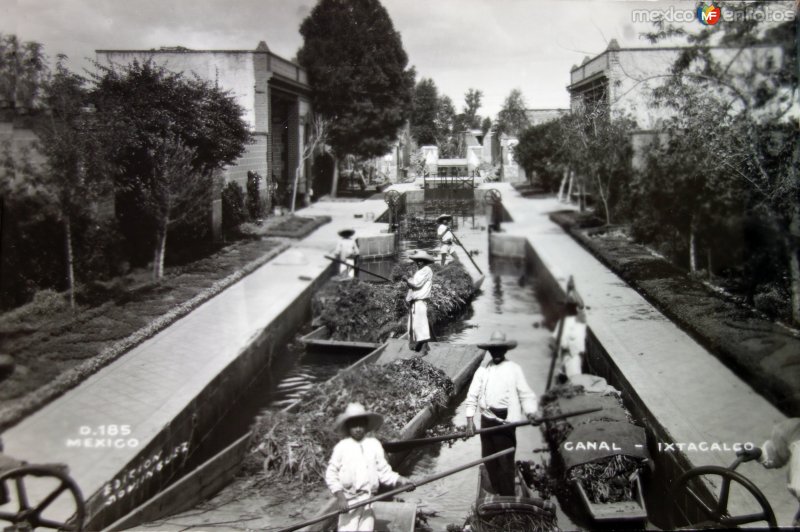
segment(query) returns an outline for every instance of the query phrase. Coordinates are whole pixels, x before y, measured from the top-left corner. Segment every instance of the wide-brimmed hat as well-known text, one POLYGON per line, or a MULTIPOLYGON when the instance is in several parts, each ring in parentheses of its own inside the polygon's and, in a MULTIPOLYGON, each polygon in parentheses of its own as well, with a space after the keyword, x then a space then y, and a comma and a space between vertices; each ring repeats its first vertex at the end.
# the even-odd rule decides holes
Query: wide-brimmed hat
POLYGON ((488 350, 502 348, 509 350, 516 348, 518 344, 516 340, 507 340, 505 333, 498 331, 492 333, 489 341, 477 344, 478 348, 488 350))
POLYGON ((367 411, 363 405, 359 403, 349 403, 343 413, 338 416, 334 424, 334 429, 338 432, 344 432, 345 425, 348 420, 356 418, 367 418, 367 431, 375 431, 383 424, 383 417, 376 413, 367 411))
POLYGON ((339 231, 338 230, 338 234, 344 238, 348 238, 354 235, 356 230, 348 228, 347 229, 343 229, 339 231))
POLYGON ((436 262, 436 259, 425 251, 423 250, 413 250, 408 256, 409 259, 415 261, 426 261, 431 263, 436 262))
POLYGON ((453 216, 448 214, 443 214, 439 216, 436 219, 437 222, 441 222, 444 220, 452 220, 453 216))

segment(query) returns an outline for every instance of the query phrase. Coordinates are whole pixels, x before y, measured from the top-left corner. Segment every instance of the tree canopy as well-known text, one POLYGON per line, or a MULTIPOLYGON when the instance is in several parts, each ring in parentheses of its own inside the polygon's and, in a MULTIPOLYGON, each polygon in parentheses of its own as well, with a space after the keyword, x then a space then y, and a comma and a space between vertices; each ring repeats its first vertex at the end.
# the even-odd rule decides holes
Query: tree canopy
POLYGON ((414 83, 414 71, 407 68, 408 58, 403 48, 400 35, 395 29, 386 9, 376 0, 320 0, 300 26, 300 30, 304 43, 298 54, 299 63, 307 70, 315 112, 319 113, 330 123, 328 143, 339 158, 350 153, 363 158, 384 155, 396 139, 399 130, 410 116, 414 83))
MULTIPOLYGON (((424 78, 417 83, 414 91, 413 106, 410 122, 411 134, 417 141, 418 145, 430 145, 437 144, 437 139, 439 136, 439 128, 437 122, 440 118, 439 114, 440 102, 437 87, 431 78, 424 78)), ((452 101, 450 105, 452 108, 452 101)))
POLYGON ((506 98, 497 118, 496 125, 497 134, 499 135, 504 133, 511 136, 519 136, 525 128, 529 126, 529 120, 526 112, 527 108, 522 93, 519 89, 513 89, 506 98))

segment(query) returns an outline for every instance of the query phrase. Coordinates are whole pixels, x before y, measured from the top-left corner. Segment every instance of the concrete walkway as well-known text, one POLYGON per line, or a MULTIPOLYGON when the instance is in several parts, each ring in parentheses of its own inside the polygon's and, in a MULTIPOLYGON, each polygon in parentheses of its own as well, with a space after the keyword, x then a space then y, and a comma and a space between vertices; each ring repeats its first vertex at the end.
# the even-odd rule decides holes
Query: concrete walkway
MULTIPOLYGON (((87 499, 127 466, 215 377, 238 356, 261 331, 287 308, 308 287, 309 281, 322 275, 331 263, 322 256, 334 248, 339 230, 352 226, 361 237, 378 234, 386 225, 372 222, 386 209, 384 201, 320 202, 298 213, 311 216, 330 215, 332 220, 257 270, 100 371, 66 394, 30 416, 2 435, 6 454, 31 463, 65 463, 87 499), (125 426, 125 442, 135 437, 139 445, 125 445, 121 448, 90 448, 68 444, 68 440, 119 434, 125 426)), ((59 498, 46 517, 66 518, 74 508, 59 498)), ((51 487, 33 484, 29 487, 34 501, 50 491, 51 487)))
MULTIPOLYGON (((773 424, 786 418, 780 412, 604 266, 547 217, 548 213, 566 208, 554 199, 529 199, 521 197, 511 186, 501 183, 492 186, 501 190, 504 206, 514 221, 502 225, 507 234, 526 237, 541 260, 564 288, 570 274, 589 309, 587 313, 588 325, 653 416, 668 432, 674 442, 731 444, 748 441, 760 445, 769 437, 773 424)), ((757 463, 746 463, 737 469, 761 489, 774 509, 779 525, 789 525, 798 507, 797 501, 786 491, 786 470, 767 470, 757 463)), ((729 466, 735 458, 734 452, 697 452, 685 453, 694 466, 709 465, 729 466)), ((735 491, 731 498, 731 509, 739 515, 759 510, 752 500, 735 491)))

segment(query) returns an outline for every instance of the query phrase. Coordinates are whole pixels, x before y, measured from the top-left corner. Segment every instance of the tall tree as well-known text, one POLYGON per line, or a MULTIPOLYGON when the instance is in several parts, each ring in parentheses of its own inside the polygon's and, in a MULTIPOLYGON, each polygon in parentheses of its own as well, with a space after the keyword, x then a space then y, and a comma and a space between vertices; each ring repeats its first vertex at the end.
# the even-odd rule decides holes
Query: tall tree
POLYGON ((504 133, 510 136, 518 136, 525 128, 529 126, 529 121, 526 111, 526 105, 522 93, 519 89, 513 89, 510 94, 506 98, 497 118, 496 125, 497 134, 500 135, 504 133))
POLYGON ((16 35, 8 35, 0 34, 0 108, 5 107, 15 108, 19 112, 33 109, 48 72, 42 45, 36 42, 20 42, 16 35))
POLYGON ((439 111, 441 103, 437 88, 433 80, 429 78, 423 78, 417 84, 414 91, 413 108, 410 119, 411 134, 416 140, 418 145, 431 145, 436 144, 440 134, 441 126, 436 122, 439 118, 439 111))
POLYGON ((436 143, 439 148, 439 155, 443 158, 453 158, 459 156, 458 133, 459 121, 452 101, 448 96, 444 95, 439 98, 438 105, 436 123, 436 143))
POLYGON ((568 169, 570 151, 569 146, 565 137, 564 120, 559 119, 532 126, 524 130, 519 139, 519 143, 514 150, 514 156, 517 162, 525 171, 531 181, 536 177, 543 188, 552 191, 558 188, 558 184, 564 171, 568 169))
POLYGON ((477 111, 481 106, 481 101, 483 96, 483 92, 477 89, 469 88, 465 94, 464 121, 468 128, 473 129, 481 128, 481 118, 477 111))
POLYGON ((65 273, 70 305, 75 307, 75 265, 74 226, 79 219, 91 216, 92 206, 103 197, 111 192, 112 185, 108 151, 114 144, 109 122, 91 112, 94 108, 89 106, 90 98, 84 79, 68 70, 64 65, 65 56, 59 56, 55 71, 41 86, 42 104, 46 111, 44 118, 36 122, 34 130, 37 136, 36 149, 44 158, 44 164, 38 166, 28 165, 20 180, 15 181, 18 192, 37 199, 44 207, 43 214, 49 214, 59 221, 63 228, 64 248, 66 269, 65 273))
MULTIPOLYGON (((312 91, 312 100, 315 112, 320 113, 330 124, 328 142, 337 158, 350 154, 363 158, 383 155, 389 150, 399 131, 410 115, 414 83, 414 71, 407 68, 408 58, 403 48, 400 35, 395 29, 387 11, 378 0, 320 0, 299 28, 305 42, 297 55, 301 65, 307 70, 312 91)), ((338 164, 335 164, 331 195, 335 196, 338 183, 338 164)))
POLYGON ((250 136, 241 107, 230 94, 203 80, 171 72, 149 60, 142 63, 136 61, 123 67, 105 67, 98 64, 99 72, 96 76, 95 99, 98 107, 115 125, 115 130, 120 132, 113 158, 119 169, 116 185, 120 197, 129 199, 117 213, 132 226, 129 238, 140 239, 144 228, 152 232, 152 239, 144 244, 151 245, 155 278, 162 276, 165 245, 164 218, 154 206, 163 204, 162 198, 174 191, 174 180, 184 180, 186 187, 196 192, 195 182, 206 183, 204 193, 191 193, 178 201, 187 214, 171 218, 166 225, 169 230, 180 221, 199 226, 197 216, 187 216, 208 207, 211 197, 211 176, 216 170, 233 163, 243 153, 250 136), (185 171, 186 154, 191 154, 191 173, 185 171))

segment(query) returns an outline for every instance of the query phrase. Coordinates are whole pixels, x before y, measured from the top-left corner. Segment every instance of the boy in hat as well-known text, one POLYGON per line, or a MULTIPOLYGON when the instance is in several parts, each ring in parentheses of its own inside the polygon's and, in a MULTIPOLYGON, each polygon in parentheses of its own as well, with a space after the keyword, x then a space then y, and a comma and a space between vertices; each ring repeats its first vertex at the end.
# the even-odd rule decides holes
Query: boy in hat
POLYGON ((418 352, 425 350, 423 354, 427 352, 427 344, 430 340, 430 330, 427 313, 427 301, 430 297, 432 288, 433 272, 430 266, 436 259, 423 250, 415 250, 408 256, 417 265, 417 271, 411 279, 403 278, 409 288, 406 297, 406 302, 410 305, 408 325, 409 342, 410 348, 418 352))
POLYGON ((341 261, 346 262, 347 265, 339 263, 339 274, 345 274, 351 278, 355 277, 355 269, 349 266, 356 266, 356 261, 360 253, 356 241, 352 238, 356 232, 352 229, 344 229, 338 232, 341 238, 337 243, 333 255, 341 261))
POLYGON ((450 227, 450 225, 453 217, 447 214, 442 214, 437 219, 438 224, 437 233, 441 243, 440 247, 441 263, 443 265, 453 260, 453 255, 455 251, 453 244, 454 236, 450 227))
MULTIPOLYGON (((517 341, 507 340, 504 333, 495 331, 488 342, 478 344, 479 348, 488 350, 493 359, 485 366, 481 366, 474 375, 465 401, 467 422, 466 432, 468 437, 475 434, 474 415, 479 409, 481 416, 481 429, 502 425, 508 421, 517 421, 521 410, 533 424, 537 424, 536 413, 538 408, 536 396, 527 383, 520 365, 505 359, 506 352, 517 347, 517 341)), ((493 488, 498 495, 515 496, 515 462, 513 453, 484 464, 493 488)), ((482 457, 516 446, 515 427, 486 434, 480 434, 482 457)))
MULTIPOLYGON (((336 430, 346 436, 334 447, 325 477, 326 484, 337 500, 339 510, 347 510, 351 504, 357 503, 368 499, 375 495, 381 484, 395 487, 412 484, 410 480, 394 472, 386 460, 381 444, 376 438, 366 436, 367 432, 375 431, 382 425, 383 419, 380 415, 366 410, 360 403, 349 403, 343 414, 336 419, 335 426, 336 430)), ((374 514, 370 504, 339 515, 338 531, 371 531, 374 527, 374 514)))

